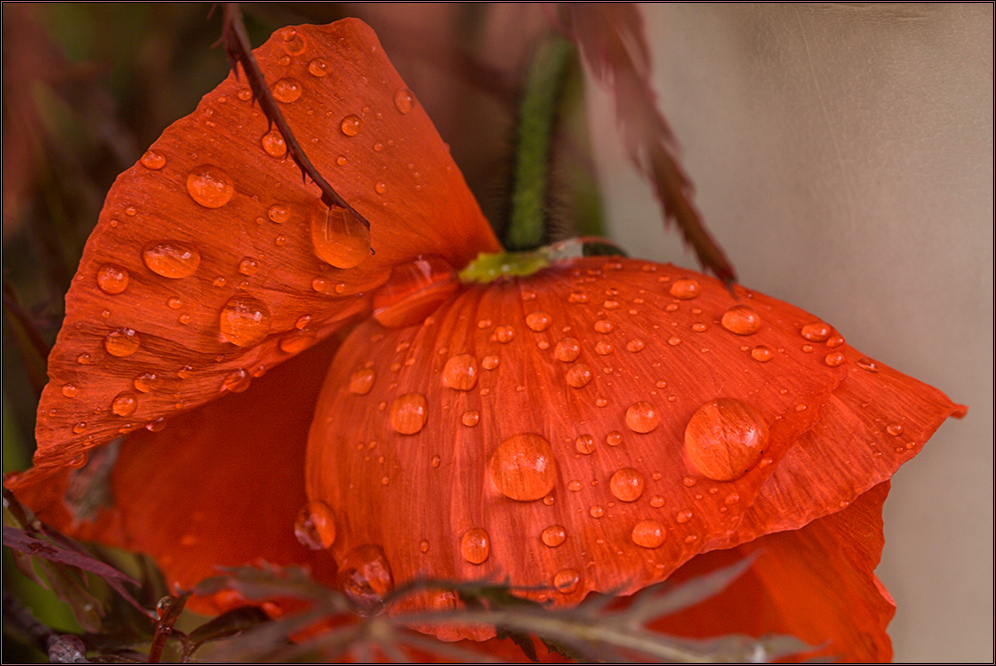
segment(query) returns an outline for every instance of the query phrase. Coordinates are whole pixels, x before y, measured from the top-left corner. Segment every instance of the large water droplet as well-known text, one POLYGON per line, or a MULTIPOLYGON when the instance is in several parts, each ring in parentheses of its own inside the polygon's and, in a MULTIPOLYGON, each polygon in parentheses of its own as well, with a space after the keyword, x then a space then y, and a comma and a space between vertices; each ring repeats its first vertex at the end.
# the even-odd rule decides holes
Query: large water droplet
POLYGON ((184 278, 193 274, 197 269, 201 259, 199 252, 193 245, 176 241, 166 240, 151 243, 144 248, 142 255, 143 261, 150 270, 163 277, 174 279, 184 278))
POLYGON ((313 550, 327 549, 333 545, 336 537, 335 520, 333 511, 329 506, 320 500, 312 500, 302 507, 297 515, 294 526, 295 536, 301 544, 313 550))
POLYGON ((738 335, 750 335, 757 332, 761 327, 762 321, 758 313, 751 307, 744 305, 734 305, 723 314, 721 321, 721 325, 727 330, 738 335))
POLYGON ((305 51, 307 47, 307 42, 304 36, 296 28, 288 26, 279 30, 283 43, 282 45, 285 52, 289 55, 299 55, 305 51))
POLYGON ((347 136, 355 136, 362 131, 362 121, 358 116, 351 114, 343 118, 340 124, 341 132, 347 136))
POLYGON ((657 548, 662 545, 666 538, 667 534, 666 529, 663 524, 655 520, 642 520, 635 525, 631 533, 631 537, 634 543, 641 547, 651 549, 657 548))
POLYGON ((563 362, 572 362, 578 358, 581 352, 581 346, 579 341, 571 337, 560 340, 555 347, 554 354, 556 359, 563 362))
POLYGON ((363 606, 369 608, 378 605, 394 587, 393 574, 383 549, 376 544, 366 544, 350 550, 339 564, 338 575, 340 584, 347 595, 363 606))
POLYGON ((564 527, 560 525, 550 525, 542 530, 541 535, 541 539, 544 544, 550 548, 554 548, 564 543, 566 539, 566 531, 564 527))
POLYGON ((699 294, 701 289, 699 282, 691 278, 679 278, 673 282, 669 290, 671 295, 676 298, 684 300, 688 300, 696 298, 699 294))
POLYGON ((370 231, 346 209, 338 206, 329 207, 319 199, 312 206, 310 220, 311 236, 314 249, 318 257, 337 268, 354 268, 366 259, 370 252, 370 231))
POLYGON ((134 414, 137 409, 138 403, 136 396, 132 393, 128 392, 122 392, 113 399, 111 405, 111 411, 118 416, 124 417, 128 417, 134 414))
POLYGON ((113 356, 120 357, 126 357, 136 352, 139 348, 141 343, 139 335, 133 329, 122 328, 113 331, 106 336, 104 340, 104 345, 107 352, 113 356))
POLYGON ((478 565, 483 563, 489 558, 491 547, 490 538, 486 530, 482 528, 472 528, 463 535, 461 541, 461 554, 466 561, 472 564, 478 565))
POLYGON ((685 450, 692 463, 704 476, 717 481, 729 481, 741 477, 759 461, 769 440, 768 426, 757 412, 747 404, 731 399, 717 399, 704 404, 694 413, 686 427, 684 436, 685 450))
POLYGON ((407 393, 394 399, 390 407, 389 417, 392 428, 399 433, 408 435, 417 433, 423 429, 427 419, 427 402, 425 396, 415 393, 407 393))
POLYGON ((139 161, 145 167, 152 170, 159 170, 165 166, 166 160, 164 154, 159 151, 153 149, 149 149, 142 156, 139 161))
POLYGON ((610 492, 618 499, 625 502, 634 502, 642 495, 645 487, 645 482, 643 476, 636 470, 632 468, 623 468, 616 471, 610 479, 610 492))
POLYGON ((265 152, 269 155, 275 158, 283 158, 287 152, 287 146, 284 139, 277 129, 273 129, 261 137, 261 144, 265 152))
POLYGON ((400 88, 395 92, 394 101, 396 107, 400 113, 405 114, 409 113, 414 108, 414 98, 410 90, 406 88, 400 88))
POLYGON ((97 284, 102 291, 108 294, 114 295, 122 293, 127 288, 129 281, 129 274, 127 270, 118 266, 111 264, 104 264, 98 269, 97 276, 97 284))
POLYGON ((550 326, 552 322, 552 318, 546 313, 537 311, 526 316, 526 324, 529 329, 535 332, 541 332, 547 330, 550 326))
POLYGON ((631 405, 627 410, 625 417, 626 426, 635 432, 640 433, 648 433, 654 430, 658 425, 660 421, 660 413, 653 404, 645 401, 639 401, 631 405))
POLYGON ((556 464, 550 443, 540 435, 533 433, 522 433, 506 439, 499 445, 490 458, 490 470, 492 479, 500 492, 509 498, 520 501, 531 501, 540 499, 555 487, 557 474, 556 464))
POLYGON ((256 345, 265 339, 270 329, 270 313, 268 307, 261 301, 247 294, 238 294, 229 300, 222 309, 219 317, 221 333, 227 341, 240 347, 248 347, 256 345))
POLYGON ((566 374, 566 380, 569 385, 574 388, 581 388, 590 383, 593 378, 594 374, 591 368, 586 364, 580 363, 571 367, 566 374))
POLYGON ((467 391, 473 389, 477 382, 478 368, 476 359, 472 355, 462 354, 450 358, 446 363, 442 373, 442 381, 445 386, 458 390, 467 391))
POLYGON ((420 256, 416 260, 394 267, 387 282, 376 291, 373 298, 374 318, 384 326, 397 327, 412 325, 422 322, 452 296, 459 286, 455 271, 451 265, 439 256, 420 256))
POLYGON ((821 342, 827 340, 830 336, 832 332, 830 325, 823 322, 814 322, 803 326, 800 332, 805 339, 816 342, 821 342))
POLYGON ((292 78, 282 78, 274 83, 271 89, 273 94, 274 98, 283 103, 291 103, 300 98, 303 91, 301 84, 296 80, 292 78))
POLYGON ((202 165, 191 170, 188 176, 186 184, 187 190, 191 197, 200 205, 207 208, 218 208, 229 202, 234 194, 234 184, 232 179, 224 170, 212 165, 202 165))
POLYGON ((571 569, 564 569, 555 574, 553 581, 553 585, 558 591, 564 594, 568 594, 577 589, 581 579, 581 575, 577 570, 571 569))

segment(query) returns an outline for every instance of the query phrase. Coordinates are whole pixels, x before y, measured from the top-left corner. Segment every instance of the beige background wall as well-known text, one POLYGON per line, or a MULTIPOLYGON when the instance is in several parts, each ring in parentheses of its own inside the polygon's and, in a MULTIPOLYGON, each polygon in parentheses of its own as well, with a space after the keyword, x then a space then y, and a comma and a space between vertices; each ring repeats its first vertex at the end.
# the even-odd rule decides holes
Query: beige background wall
MULTIPOLYGON (((695 5, 645 5, 643 9, 654 51, 655 82, 663 109, 684 149, 682 161, 697 187, 697 203, 746 284, 827 318, 858 349, 939 388, 971 408, 966 420, 945 423, 921 455, 898 472, 885 510, 886 547, 878 573, 899 606, 891 628, 897 661, 993 661, 993 5, 695 5)), ((697 262, 674 235, 661 233, 656 202, 622 155, 610 104, 602 96, 592 121, 615 236, 632 251, 694 268, 697 262)))

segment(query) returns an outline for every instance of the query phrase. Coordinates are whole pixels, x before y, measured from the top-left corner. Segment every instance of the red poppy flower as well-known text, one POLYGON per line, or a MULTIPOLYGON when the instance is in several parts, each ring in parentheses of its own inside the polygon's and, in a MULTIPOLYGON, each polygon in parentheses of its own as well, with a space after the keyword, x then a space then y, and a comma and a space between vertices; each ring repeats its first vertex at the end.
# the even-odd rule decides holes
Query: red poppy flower
MULTIPOLYGON (((256 53, 297 139, 339 194, 371 223, 369 233, 347 210, 322 204, 318 187, 302 180, 283 139, 253 102, 245 80, 230 76, 189 116, 175 123, 112 188, 73 283, 39 411, 35 468, 4 482, 45 519, 77 536, 150 553, 173 583, 187 589, 220 567, 256 562, 309 565, 314 578, 342 585, 355 599, 377 600, 392 586, 421 578, 507 580, 525 596, 557 605, 577 604, 590 592, 629 594, 660 580, 685 578, 757 551, 751 570, 717 598, 661 621, 660 629, 681 635, 788 633, 852 660, 887 659, 892 652, 884 630, 894 607, 873 573, 882 545, 881 509, 890 478, 948 416, 965 414, 942 393, 854 351, 831 325, 786 303, 673 266, 617 258, 552 259, 551 253, 495 256, 502 250, 422 108, 389 63, 372 32, 357 20, 284 29, 256 53), (113 502, 92 515, 75 515, 64 503, 71 470, 86 463, 88 451, 127 434, 110 474, 113 502)), ((219 596, 193 600, 200 609, 222 610, 239 600, 219 596)), ((443 633, 445 638, 490 638, 493 628, 472 628, 443 633)), ((435 594, 421 603, 446 607, 456 599, 435 594)))

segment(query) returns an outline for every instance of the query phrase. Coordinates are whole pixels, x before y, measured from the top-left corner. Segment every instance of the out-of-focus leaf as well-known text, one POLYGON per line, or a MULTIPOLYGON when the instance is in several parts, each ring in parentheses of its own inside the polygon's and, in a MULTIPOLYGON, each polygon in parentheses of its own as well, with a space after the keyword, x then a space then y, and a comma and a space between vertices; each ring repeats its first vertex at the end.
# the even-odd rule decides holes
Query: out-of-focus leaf
POLYGON ((263 568, 249 567, 222 568, 225 574, 205 579, 193 588, 194 594, 208 596, 224 590, 233 590, 249 600, 265 600, 277 598, 296 599, 307 601, 322 601, 331 597, 337 600, 343 611, 350 609, 348 602, 341 594, 323 588, 314 582, 305 570, 299 567, 290 567, 282 568, 264 564, 263 568))
POLYGON ((35 538, 23 530, 3 525, 3 545, 7 546, 24 553, 44 558, 51 561, 71 565, 84 570, 93 572, 100 576, 124 596, 131 596, 121 585, 121 581, 127 582, 138 585, 137 581, 109 566, 84 554, 63 548, 55 544, 35 538))
POLYGON ((245 631, 270 621, 269 616, 260 608, 252 606, 246 606, 231 610, 201 625, 189 634, 189 639, 195 646, 237 635, 245 631))

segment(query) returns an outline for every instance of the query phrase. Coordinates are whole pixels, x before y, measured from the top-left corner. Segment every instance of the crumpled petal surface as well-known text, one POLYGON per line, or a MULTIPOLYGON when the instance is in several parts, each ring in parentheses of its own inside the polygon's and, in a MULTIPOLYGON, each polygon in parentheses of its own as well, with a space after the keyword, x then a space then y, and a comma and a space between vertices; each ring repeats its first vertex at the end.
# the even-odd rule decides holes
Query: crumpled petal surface
POLYGON ((326 26, 305 26, 280 30, 255 54, 300 145, 334 189, 371 222, 370 243, 376 254, 361 253, 356 268, 334 268, 316 254, 309 224, 320 193, 288 156, 283 139, 251 100, 245 78, 232 75, 203 99, 194 113, 170 126, 136 165, 121 175, 110 191, 66 300, 66 318, 49 361, 49 377, 38 411, 36 467, 56 467, 70 462, 87 448, 242 388, 252 377, 332 332, 350 315, 369 310, 369 290, 388 280, 392 267, 429 252, 462 267, 481 251, 495 251, 499 245, 427 115, 392 67, 372 31, 358 20, 345 20, 326 26))

